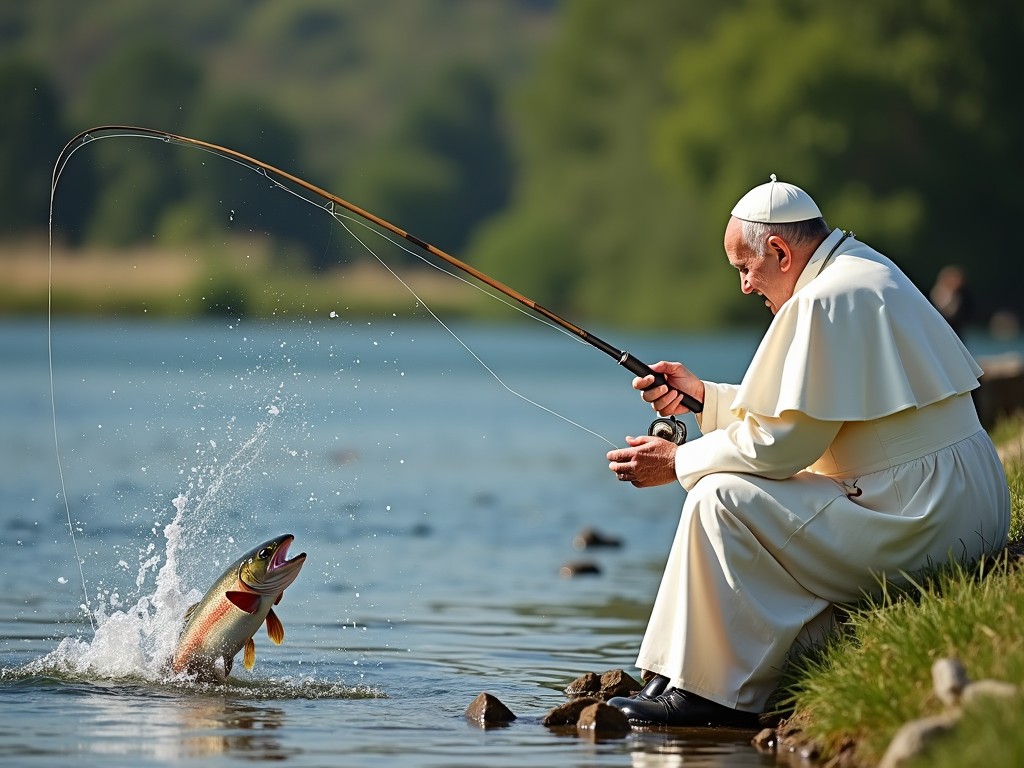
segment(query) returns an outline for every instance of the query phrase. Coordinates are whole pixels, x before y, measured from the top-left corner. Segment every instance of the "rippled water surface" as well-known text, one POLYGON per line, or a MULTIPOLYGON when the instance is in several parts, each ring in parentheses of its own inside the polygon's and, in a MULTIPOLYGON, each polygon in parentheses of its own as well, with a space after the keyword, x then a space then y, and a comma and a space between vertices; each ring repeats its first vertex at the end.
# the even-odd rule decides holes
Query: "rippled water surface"
MULTIPOLYGON (((273 759, 297 766, 386 764, 390 766, 765 765, 743 732, 634 732, 625 738, 596 740, 539 725, 547 711, 565 700, 563 688, 583 672, 631 667, 683 497, 676 487, 641 491, 616 483, 605 468, 605 440, 511 394, 439 326, 320 317, 264 325, 227 319, 186 324, 58 322, 53 332, 56 439, 51 418, 45 321, 9 321, 1 324, 0 443, 0 759, 10 765, 133 765, 191 764, 218 766, 273 759), (274 535, 294 533, 293 553, 307 552, 304 570, 276 609, 287 633, 280 647, 258 633, 256 668, 247 673, 239 659, 226 685, 205 685, 169 675, 165 666, 185 611, 239 554, 274 535), (468 704, 484 690, 500 698, 519 718, 508 727, 483 729, 463 717, 468 704), (622 540, 622 547, 577 551, 572 538, 587 526, 622 540), (580 560, 599 568, 597 575, 562 578, 560 567, 580 560)), ((475 327, 455 330, 508 387, 614 442, 645 430, 651 413, 628 388, 629 377, 608 358, 556 332, 475 327)), ((709 378, 735 379, 753 350, 753 338, 740 336, 709 339, 615 339, 643 359, 683 358, 709 378)))

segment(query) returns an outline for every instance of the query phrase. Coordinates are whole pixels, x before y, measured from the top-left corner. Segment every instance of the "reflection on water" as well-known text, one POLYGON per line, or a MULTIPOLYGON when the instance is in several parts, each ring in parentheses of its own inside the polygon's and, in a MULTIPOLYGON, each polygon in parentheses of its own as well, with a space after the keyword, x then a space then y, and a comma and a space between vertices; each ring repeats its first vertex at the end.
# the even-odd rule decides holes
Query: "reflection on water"
POLYGON ((110 691, 88 695, 83 703, 84 720, 83 731, 91 737, 80 746, 87 752, 105 755, 133 755, 167 762, 230 754, 257 760, 284 760, 290 754, 282 746, 278 733, 287 720, 284 710, 265 701, 258 704, 243 703, 217 697, 167 697, 110 691))
POLYGON ((776 766, 776 761, 771 755, 760 755, 751 748, 750 743, 753 734, 747 731, 701 729, 684 731, 662 732, 644 731, 635 736, 630 752, 631 764, 637 768, 675 768, 679 766, 690 768, 740 768, 744 766, 776 766))

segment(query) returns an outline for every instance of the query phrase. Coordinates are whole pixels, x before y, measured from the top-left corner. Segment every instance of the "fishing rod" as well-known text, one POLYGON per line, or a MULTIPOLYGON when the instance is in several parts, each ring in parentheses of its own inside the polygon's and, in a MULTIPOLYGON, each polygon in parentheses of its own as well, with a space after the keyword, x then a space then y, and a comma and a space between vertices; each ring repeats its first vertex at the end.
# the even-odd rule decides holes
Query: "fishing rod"
MULTIPOLYGON (((617 348, 593 334, 561 317, 528 297, 431 244, 380 217, 301 178, 267 163, 222 145, 165 131, 137 126, 105 125, 80 132, 65 145, 55 163, 53 182, 54 187, 61 170, 73 152, 90 141, 117 136, 128 136, 156 139, 169 143, 198 148, 234 161, 265 175, 270 174, 300 187, 327 201, 348 211, 409 242, 521 304, 614 359, 622 366, 638 377, 653 376, 654 380, 648 389, 668 384, 666 378, 628 352, 617 348)), ((672 417, 654 419, 649 430, 650 434, 681 444, 687 439, 685 425, 672 417)), ((703 404, 687 393, 680 393, 682 404, 692 412, 699 413, 703 410, 703 404)))

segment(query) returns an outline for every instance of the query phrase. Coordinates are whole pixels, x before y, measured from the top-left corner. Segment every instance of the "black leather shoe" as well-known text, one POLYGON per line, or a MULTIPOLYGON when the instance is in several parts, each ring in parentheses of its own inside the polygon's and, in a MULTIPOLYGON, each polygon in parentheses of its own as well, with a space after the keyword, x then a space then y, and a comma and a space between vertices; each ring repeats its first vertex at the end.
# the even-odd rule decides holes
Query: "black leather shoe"
POLYGON ((634 700, 647 701, 652 700, 664 692, 669 682, 669 678, 661 675, 655 675, 640 691, 629 698, 629 700, 634 700))
POLYGON ((759 727, 759 718, 757 714, 737 710, 724 706, 677 688, 670 688, 654 698, 642 700, 638 698, 615 697, 609 700, 608 704, 616 707, 625 714, 631 723, 670 727, 727 727, 755 729, 759 727))

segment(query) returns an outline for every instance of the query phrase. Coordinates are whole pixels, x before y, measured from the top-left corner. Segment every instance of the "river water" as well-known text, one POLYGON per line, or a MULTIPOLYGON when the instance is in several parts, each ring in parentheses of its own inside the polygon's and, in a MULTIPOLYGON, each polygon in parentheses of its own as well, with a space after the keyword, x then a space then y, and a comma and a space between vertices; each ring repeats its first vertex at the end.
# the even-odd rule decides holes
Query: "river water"
MULTIPOLYGON (((184 323, 55 321, 52 336, 54 415, 52 421, 45 320, 0 322, 0 761, 13 765, 141 766, 175 764, 222 766, 272 760, 296 766, 476 766, 771 765, 749 746, 750 733, 634 731, 625 738, 596 739, 545 729, 539 722, 579 674, 631 667, 682 503, 679 487, 639 490, 616 482, 606 469, 608 442, 645 431, 652 413, 629 388, 629 375, 600 353, 548 328, 467 326, 453 330, 491 372, 438 324, 331 316, 258 323, 229 318, 184 323), (280 533, 294 533, 293 553, 307 552, 305 568, 276 609, 287 633, 280 647, 258 633, 256 666, 250 673, 238 661, 228 684, 212 686, 171 678, 163 668, 185 610, 240 553, 280 533), (509 727, 482 729, 463 715, 480 692, 493 693, 519 717, 509 727), (579 551, 572 539, 587 526, 621 540, 623 546, 579 551), (566 579, 559 569, 583 560, 601 573, 566 579)), ((610 338, 643 359, 682 359, 707 379, 738 378, 757 343, 754 336, 610 338)))

